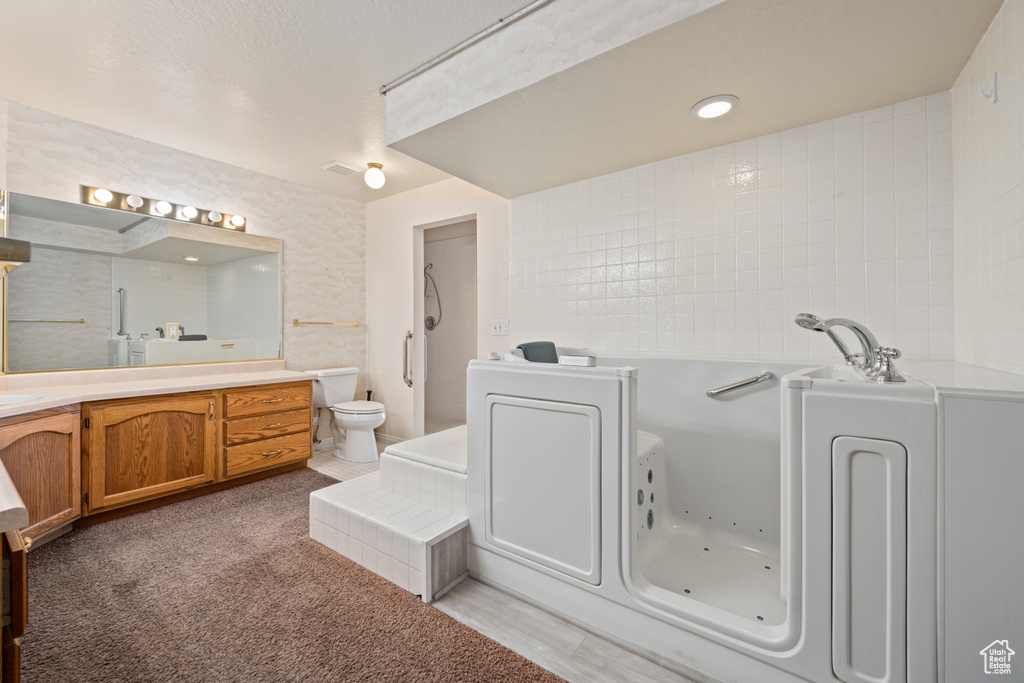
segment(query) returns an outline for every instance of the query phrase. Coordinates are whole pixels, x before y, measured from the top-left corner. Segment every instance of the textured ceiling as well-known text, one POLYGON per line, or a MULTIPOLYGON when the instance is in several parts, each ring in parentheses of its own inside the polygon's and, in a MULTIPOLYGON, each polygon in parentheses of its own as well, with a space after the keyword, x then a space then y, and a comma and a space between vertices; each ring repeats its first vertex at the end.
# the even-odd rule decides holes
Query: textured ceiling
POLYGON ((951 88, 1003 0, 730 0, 397 142, 392 147, 502 196, 512 197, 688 153, 933 94, 951 88), (696 101, 724 92, 738 96, 740 107, 721 119, 700 121, 689 115, 696 101))
POLYGON ((43 0, 32 2, 0 2, 0 98, 366 202, 445 178, 446 174, 384 146, 384 99, 377 89, 528 4, 529 0, 340 1, 336 0, 108 0, 102 3, 83 0, 43 0), (389 181, 381 191, 369 190, 358 174, 345 178, 318 168, 334 159, 360 169, 369 161, 382 162, 389 181))
POLYGON ((333 0, 106 0, 39 0, 32 2, 0 2, 0 99, 5 99, 358 200, 369 201, 440 180, 449 172, 507 197, 693 151, 949 89, 1002 0, 732 0, 402 141, 392 150, 384 145, 384 100, 377 89, 522 7, 530 0, 364 0, 356 3, 333 0), (695 100, 727 91, 740 96, 742 107, 726 119, 699 124, 688 115, 695 100), (382 190, 368 190, 359 175, 343 178, 318 167, 334 159, 362 169, 369 160, 383 163, 389 180, 382 190))

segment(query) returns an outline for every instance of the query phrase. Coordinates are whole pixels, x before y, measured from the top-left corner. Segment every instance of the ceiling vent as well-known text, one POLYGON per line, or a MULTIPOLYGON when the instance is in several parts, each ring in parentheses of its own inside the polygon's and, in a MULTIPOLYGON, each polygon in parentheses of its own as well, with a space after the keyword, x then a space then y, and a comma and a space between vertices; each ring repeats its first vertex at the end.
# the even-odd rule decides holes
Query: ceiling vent
POLYGON ((362 170, 348 166, 337 161, 332 161, 320 167, 323 169, 340 175, 345 177, 360 173, 362 172, 362 170))

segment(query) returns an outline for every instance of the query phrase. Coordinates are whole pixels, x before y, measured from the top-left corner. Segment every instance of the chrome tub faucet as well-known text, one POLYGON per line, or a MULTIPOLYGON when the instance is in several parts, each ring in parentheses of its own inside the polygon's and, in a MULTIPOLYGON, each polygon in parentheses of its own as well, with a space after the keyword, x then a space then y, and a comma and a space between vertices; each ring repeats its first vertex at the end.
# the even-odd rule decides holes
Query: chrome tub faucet
POLYGON ((892 362, 902 356, 899 349, 881 346, 875 336, 865 326, 850 319, 838 318, 823 320, 811 314, 804 313, 797 315, 794 321, 797 325, 810 330, 826 333, 839 349, 847 363, 854 366, 870 380, 883 383, 906 381, 896 370, 892 362), (836 326, 848 328, 855 336, 862 347, 862 353, 851 353, 848 348, 831 329, 836 326))

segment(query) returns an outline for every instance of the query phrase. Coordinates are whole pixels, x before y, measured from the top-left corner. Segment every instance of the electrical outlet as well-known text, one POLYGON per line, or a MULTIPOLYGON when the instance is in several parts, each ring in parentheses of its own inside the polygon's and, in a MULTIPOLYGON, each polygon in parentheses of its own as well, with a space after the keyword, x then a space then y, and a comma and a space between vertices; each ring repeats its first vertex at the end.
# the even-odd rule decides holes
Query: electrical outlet
POLYGON ((502 320, 492 320, 492 336, 507 336, 509 333, 509 324, 507 318, 502 320))

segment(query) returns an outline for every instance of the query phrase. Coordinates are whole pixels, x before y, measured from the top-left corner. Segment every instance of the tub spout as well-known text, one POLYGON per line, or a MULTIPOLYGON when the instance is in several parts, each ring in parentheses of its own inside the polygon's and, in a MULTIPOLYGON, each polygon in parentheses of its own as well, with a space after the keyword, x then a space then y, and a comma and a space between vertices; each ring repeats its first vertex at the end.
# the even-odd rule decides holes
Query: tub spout
POLYGON ((852 320, 841 318, 833 318, 819 323, 812 328, 817 331, 829 332, 833 326, 839 326, 847 328, 856 336, 862 347, 862 354, 850 354, 846 356, 849 363, 852 359, 854 365, 871 377, 876 371, 876 366, 878 362, 878 357, 876 351, 879 347, 879 343, 873 334, 866 327, 852 320))

